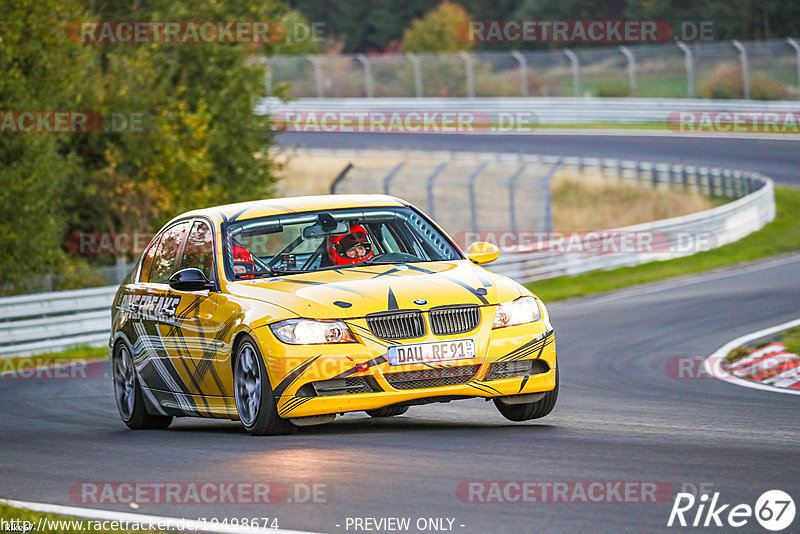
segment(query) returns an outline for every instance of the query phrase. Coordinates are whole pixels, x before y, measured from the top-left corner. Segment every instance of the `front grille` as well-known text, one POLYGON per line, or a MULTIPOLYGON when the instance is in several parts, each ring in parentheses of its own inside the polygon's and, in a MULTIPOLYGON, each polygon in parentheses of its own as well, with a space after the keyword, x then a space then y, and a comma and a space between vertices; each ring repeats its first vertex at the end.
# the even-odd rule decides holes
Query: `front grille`
POLYGON ((532 360, 524 360, 508 362, 497 362, 490 365, 490 369, 485 381, 539 374, 549 371, 549 366, 545 361, 538 359, 532 360))
POLYGON ((369 393, 373 391, 362 377, 356 377, 354 378, 335 379, 313 382, 312 384, 317 395, 322 396, 363 393, 369 393))
POLYGON ((425 327, 421 312, 416 310, 411 311, 380 313, 371 314, 366 317, 368 327, 373 334, 380 338, 389 340, 408 339, 422 337, 425 333, 425 327))
POLYGON ((384 376, 388 383, 396 389, 406 390, 411 389, 429 388, 463 384, 467 382, 475 376, 481 365, 469 365, 467 366, 434 368, 414 371, 387 373, 384 376))
POLYGON ((463 305, 461 306, 455 306, 434 308, 430 310, 429 314, 432 332, 436 335, 447 335, 464 333, 474 330, 479 325, 480 315, 479 307, 475 305, 463 305))

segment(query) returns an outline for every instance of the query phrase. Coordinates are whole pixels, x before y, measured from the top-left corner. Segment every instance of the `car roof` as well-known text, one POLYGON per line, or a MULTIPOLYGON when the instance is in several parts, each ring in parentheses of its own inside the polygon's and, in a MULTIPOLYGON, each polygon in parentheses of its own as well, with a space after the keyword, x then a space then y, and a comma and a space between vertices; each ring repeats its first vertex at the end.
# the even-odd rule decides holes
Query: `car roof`
POLYGON ((230 204, 195 210, 180 215, 173 220, 199 216, 205 216, 219 223, 232 220, 239 220, 298 212, 331 209, 394 206, 405 206, 409 204, 393 196, 373 194, 344 194, 342 195, 325 195, 277 198, 230 204))

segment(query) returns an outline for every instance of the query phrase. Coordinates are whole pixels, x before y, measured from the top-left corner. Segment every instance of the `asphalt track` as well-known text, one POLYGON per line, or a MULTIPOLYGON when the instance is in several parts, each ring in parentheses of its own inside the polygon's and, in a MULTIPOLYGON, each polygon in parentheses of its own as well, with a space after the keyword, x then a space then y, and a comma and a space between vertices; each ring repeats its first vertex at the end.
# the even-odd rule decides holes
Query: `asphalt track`
POLYGON ((713 166, 761 172, 780 183, 800 185, 800 152, 796 136, 779 139, 766 139, 716 136, 692 137, 676 134, 652 135, 659 132, 628 132, 620 135, 598 134, 576 135, 571 132, 552 134, 542 132, 533 135, 473 134, 335 133, 282 133, 277 138, 283 145, 328 148, 443 150, 528 153, 546 155, 596 157, 713 166))
MULTIPOLYGON (((467 533, 504 532, 626 532, 697 531, 666 527, 673 499, 657 503, 464 503, 455 490, 464 481, 663 481, 677 491, 689 485, 710 487, 723 503, 753 505, 760 494, 771 489, 785 490, 800 504, 798 397, 743 388, 713 379, 676 378, 667 371, 671 358, 707 356, 731 338, 800 317, 800 255, 550 305, 556 335, 562 382, 559 401, 553 414, 537 422, 511 424, 501 417, 490 403, 472 400, 411 408, 405 416, 380 421, 352 413, 327 426, 303 428, 293 437, 252 438, 235 423, 181 418, 167 431, 130 431, 118 420, 110 379, 40 380, 0 379, 0 497, 132 512, 128 506, 75 503, 68 490, 79 482, 270 481, 286 484, 325 484, 325 502, 248 505, 142 504, 136 512, 170 517, 205 518, 278 517, 280 528, 344 533, 347 517, 397 517, 454 519, 453 531, 467 533)), ((442 149, 443 142, 455 150, 496 150, 632 158, 737 166, 761 171, 785 183, 796 183, 800 155, 784 141, 702 142, 655 138, 589 138, 431 136, 371 136, 371 147, 442 149)), ((305 146, 330 146, 339 136, 303 136, 305 146)), ((350 148, 368 141, 357 134, 341 142, 350 148)), ((753 519, 737 532, 764 532, 753 519)), ((286 145, 301 141, 290 134, 280 137, 286 145)), ((784 532, 796 531, 800 519, 784 532)))
MULTIPOLYGON (((459 501, 455 489, 463 481, 664 481, 678 492, 684 484, 711 484, 723 503, 754 503, 761 493, 777 487, 800 499, 797 397, 742 388, 713 379, 677 379, 666 372, 669 358, 706 355, 736 336, 796 318, 800 299, 800 254, 760 264, 650 285, 597 297, 554 303, 550 308, 556 334, 562 378, 560 401, 552 414, 539 422, 510 424, 488 403, 472 400, 411 408, 406 415, 389 420, 372 420, 362 414, 346 416, 327 426, 304 428, 292 437, 254 438, 245 434, 236 423, 181 418, 167 431, 128 431, 117 417, 110 379, 40 380, 0 379, 0 451, 0 495, 26 501, 73 505, 68 492, 73 483, 97 481, 225 481, 327 484, 327 502, 314 504, 246 505, 142 505, 138 513, 175 517, 277 517, 282 528, 345 533, 346 517, 454 517, 454 532, 664 532, 672 503, 594 503, 476 504, 459 501)), ((83 505, 131 512, 124 505, 83 505)), ((761 531, 752 519, 745 532, 761 531)))

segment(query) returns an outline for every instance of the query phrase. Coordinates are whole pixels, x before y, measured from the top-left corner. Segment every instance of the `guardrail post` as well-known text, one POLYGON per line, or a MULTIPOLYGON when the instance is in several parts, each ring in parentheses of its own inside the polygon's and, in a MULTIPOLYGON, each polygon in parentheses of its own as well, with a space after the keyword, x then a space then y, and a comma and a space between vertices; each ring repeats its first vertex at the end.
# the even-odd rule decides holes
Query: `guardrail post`
POLYGON ((360 53, 355 55, 355 59, 363 66, 364 72, 365 94, 367 98, 374 98, 374 87, 372 73, 371 63, 366 55, 360 53))
POLYGON ((545 232, 554 232, 554 227, 552 214, 551 195, 551 186, 550 186, 553 176, 559 171, 563 165, 563 159, 559 158, 542 181, 542 207, 540 228, 545 232))
POLYGON ((473 67, 472 57, 468 53, 463 51, 459 51, 458 54, 464 62, 465 67, 467 94, 469 98, 475 98, 474 72, 473 67))
POLYGON ((477 203, 476 198, 475 183, 478 177, 483 171, 488 164, 488 161, 485 161, 480 164, 476 170, 472 172, 468 178, 469 195, 472 226, 472 231, 477 231, 478 227, 477 220, 477 203))
POLYGON ((317 98, 324 98, 324 82, 323 78, 322 71, 321 61, 319 57, 312 55, 306 55, 307 59, 312 63, 314 70, 315 81, 317 96, 317 98))
POLYGON ((796 58, 796 63, 798 79, 798 89, 800 89, 800 45, 795 39, 791 38, 787 38, 788 44, 795 50, 796 58))
POLYGON ((684 43, 680 41, 677 41, 677 46, 683 51, 685 58, 685 63, 687 82, 687 92, 689 98, 695 98, 695 82, 694 65, 693 54, 690 48, 684 43))
POLYGON ((621 46, 620 50, 627 60, 628 65, 629 88, 631 96, 635 93, 637 89, 636 68, 636 63, 635 56, 629 48, 625 46, 621 46))
POLYGON ((747 53, 745 47, 737 40, 732 40, 732 44, 739 52, 739 57, 741 65, 743 77, 743 90, 745 99, 750 99, 749 65, 747 53))
POLYGON ((520 83, 520 90, 521 96, 529 97, 529 91, 527 71, 527 63, 525 58, 520 52, 516 51, 511 51, 511 56, 517 61, 519 65, 520 83))
POLYGON ((446 167, 448 164, 447 162, 443 162, 438 166, 431 175, 427 178, 426 183, 427 196, 428 204, 428 214, 431 218, 435 218, 434 213, 434 190, 433 192, 434 183, 436 179, 446 167))
POLYGON ((577 56, 574 52, 569 49, 565 49, 563 52, 569 60, 571 64, 573 81, 573 96, 578 97, 580 96, 580 67, 579 60, 577 56))
POLYGON ((405 164, 405 161, 401 161, 386 175, 383 181, 383 188, 384 194, 389 195, 390 193, 390 185, 392 180, 405 164))
POLYGON ((341 172, 337 176, 333 181, 330 186, 330 194, 336 194, 336 189, 338 185, 346 176, 349 172, 354 166, 350 161, 341 172))
POLYGON ((415 95, 418 99, 423 97, 423 82, 422 77, 420 60, 414 53, 408 52, 405 57, 411 62, 414 76, 415 95))
POLYGON ((517 230, 517 226, 515 206, 515 198, 516 184, 519 178, 527 167, 527 163, 522 163, 514 172, 508 181, 509 205, 509 211, 510 227, 512 232, 517 230))

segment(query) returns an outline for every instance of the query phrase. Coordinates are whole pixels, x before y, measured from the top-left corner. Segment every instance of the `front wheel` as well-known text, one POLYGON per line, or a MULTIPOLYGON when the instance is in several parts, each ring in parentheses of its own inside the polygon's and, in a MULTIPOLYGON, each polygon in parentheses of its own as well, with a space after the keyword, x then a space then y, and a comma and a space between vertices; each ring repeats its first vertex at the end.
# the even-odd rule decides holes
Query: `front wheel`
POLYGON ((509 405, 504 403, 498 399, 493 399, 495 405, 499 412, 508 420, 517 422, 541 418, 549 414, 553 409, 557 401, 559 386, 559 367, 556 367, 555 386, 553 390, 545 393, 544 397, 534 402, 522 404, 509 405))
POLYGON ((130 349, 124 341, 120 341, 115 347, 112 361, 115 396, 117 407, 123 422, 130 428, 135 430, 146 429, 163 429, 168 427, 173 420, 173 416, 152 415, 147 412, 145 405, 142 391, 139 383, 130 349))
POLYGON ((257 347, 251 338, 247 338, 238 344, 235 353, 234 376, 234 391, 237 410, 241 421, 246 431, 255 436, 289 434, 296 431, 296 426, 278 415, 276 403, 263 360, 257 347))

